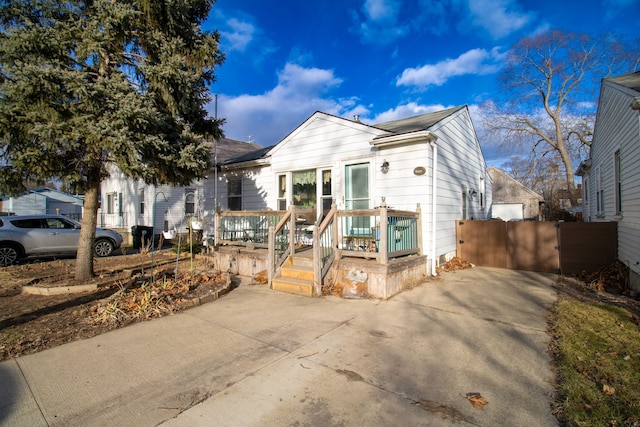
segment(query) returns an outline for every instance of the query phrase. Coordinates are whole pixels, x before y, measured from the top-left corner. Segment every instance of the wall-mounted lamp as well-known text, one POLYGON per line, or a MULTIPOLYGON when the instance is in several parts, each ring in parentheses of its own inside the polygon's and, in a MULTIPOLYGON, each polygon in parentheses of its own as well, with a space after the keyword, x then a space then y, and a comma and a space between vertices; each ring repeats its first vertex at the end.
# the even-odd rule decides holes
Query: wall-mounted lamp
POLYGON ((384 160, 381 166, 381 171, 384 175, 385 174, 389 171, 389 162, 385 160, 384 160))
POLYGON ((469 190, 469 197, 472 198, 476 196, 477 195, 477 191, 475 190, 469 190))

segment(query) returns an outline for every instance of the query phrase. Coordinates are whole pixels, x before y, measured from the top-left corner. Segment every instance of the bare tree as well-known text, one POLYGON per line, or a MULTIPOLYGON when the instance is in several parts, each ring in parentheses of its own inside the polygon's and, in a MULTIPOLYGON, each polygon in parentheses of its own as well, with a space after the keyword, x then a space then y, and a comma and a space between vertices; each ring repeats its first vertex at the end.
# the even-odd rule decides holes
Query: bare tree
POLYGON ((636 70, 640 59, 640 55, 625 42, 610 35, 598 37, 561 31, 553 31, 520 40, 508 52, 506 62, 500 76, 502 99, 488 101, 483 104, 485 124, 496 140, 500 140, 503 146, 528 148, 532 157, 539 159, 545 157, 557 161, 564 172, 567 190, 571 197, 572 204, 576 205, 573 162, 585 155, 591 144, 599 83, 601 79, 611 75, 636 70))

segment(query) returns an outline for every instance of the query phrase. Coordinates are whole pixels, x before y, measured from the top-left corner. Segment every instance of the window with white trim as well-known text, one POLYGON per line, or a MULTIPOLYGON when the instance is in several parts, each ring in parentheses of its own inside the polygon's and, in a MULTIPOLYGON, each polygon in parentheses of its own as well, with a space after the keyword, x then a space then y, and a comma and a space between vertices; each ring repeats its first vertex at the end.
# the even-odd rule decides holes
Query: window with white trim
POLYGON ((229 210, 237 211, 242 210, 242 177, 237 177, 233 178, 229 178, 227 185, 227 201, 229 210))

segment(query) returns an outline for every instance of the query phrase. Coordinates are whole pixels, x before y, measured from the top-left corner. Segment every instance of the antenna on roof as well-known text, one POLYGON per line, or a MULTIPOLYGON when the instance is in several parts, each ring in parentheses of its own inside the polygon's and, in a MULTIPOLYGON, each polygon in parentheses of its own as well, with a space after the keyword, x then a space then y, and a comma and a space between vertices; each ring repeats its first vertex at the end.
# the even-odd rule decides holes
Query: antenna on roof
POLYGON ((254 143, 254 139, 253 136, 249 135, 248 138, 248 143, 254 143))

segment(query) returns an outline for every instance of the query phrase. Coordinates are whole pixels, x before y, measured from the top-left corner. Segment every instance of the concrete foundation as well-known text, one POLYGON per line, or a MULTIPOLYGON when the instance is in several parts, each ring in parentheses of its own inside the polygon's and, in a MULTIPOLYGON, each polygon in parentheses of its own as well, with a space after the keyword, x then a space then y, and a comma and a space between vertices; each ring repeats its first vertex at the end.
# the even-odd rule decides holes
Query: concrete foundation
POLYGON ((342 258, 337 264, 334 264, 328 276, 336 283, 344 283, 347 275, 353 270, 358 270, 367 274, 366 287, 367 296, 385 300, 401 292, 406 289, 409 289, 424 280, 427 275, 427 256, 409 256, 390 260, 387 265, 378 264, 375 260, 365 260, 358 258, 342 258))

